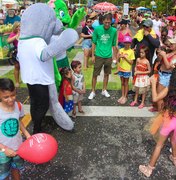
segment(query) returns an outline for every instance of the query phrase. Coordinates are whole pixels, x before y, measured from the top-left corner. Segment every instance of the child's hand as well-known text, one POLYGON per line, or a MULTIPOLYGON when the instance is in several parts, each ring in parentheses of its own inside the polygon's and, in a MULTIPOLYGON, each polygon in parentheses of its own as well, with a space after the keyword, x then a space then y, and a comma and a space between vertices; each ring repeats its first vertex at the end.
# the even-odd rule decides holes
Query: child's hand
POLYGON ((85 94, 86 92, 86 90, 84 88, 82 91, 82 94, 85 94))
POLYGON ((137 75, 138 73, 138 71, 136 71, 135 70, 134 75, 137 75))
POLYGON ((67 96, 65 96, 65 101, 68 102, 69 100, 67 96))
POLYGON ((15 151, 10 148, 6 147, 5 152, 4 152, 6 156, 11 157, 13 157, 17 155, 16 151, 15 151))

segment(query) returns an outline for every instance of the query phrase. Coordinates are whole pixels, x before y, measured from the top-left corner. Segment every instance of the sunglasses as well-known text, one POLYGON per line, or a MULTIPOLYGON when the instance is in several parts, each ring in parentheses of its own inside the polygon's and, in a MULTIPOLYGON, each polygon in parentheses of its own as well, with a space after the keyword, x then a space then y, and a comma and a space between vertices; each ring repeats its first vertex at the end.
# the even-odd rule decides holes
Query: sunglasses
POLYGON ((87 21, 87 23, 91 23, 93 21, 87 21))
POLYGON ((150 27, 143 25, 144 28, 150 28, 150 27))

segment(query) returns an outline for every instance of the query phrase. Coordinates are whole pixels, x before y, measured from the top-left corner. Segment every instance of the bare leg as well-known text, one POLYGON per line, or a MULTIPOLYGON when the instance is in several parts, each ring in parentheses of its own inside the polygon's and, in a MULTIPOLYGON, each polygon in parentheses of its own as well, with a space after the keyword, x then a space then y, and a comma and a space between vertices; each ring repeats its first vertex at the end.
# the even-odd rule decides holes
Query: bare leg
POLYGON ((139 94, 139 88, 137 89, 136 87, 136 94, 135 92, 134 102, 137 103, 139 94))
POLYGON ((122 93, 120 98, 118 100, 119 104, 123 98, 123 88, 124 90, 123 81, 123 77, 120 77, 121 83, 121 92, 122 90, 121 94, 122 93))
POLYGON ((92 92, 95 92, 95 89, 97 81, 97 76, 93 76, 92 79, 92 92))
POLYGON ((13 180, 20 180, 20 171, 16 169, 12 169, 11 171, 13 180))
POLYGON ((84 113, 83 109, 82 108, 82 104, 80 100, 78 103, 78 110, 80 113, 84 113))
MULTIPOLYGON (((160 100, 155 103, 157 103, 157 107, 158 111, 161 111, 162 109, 163 104, 163 100, 160 100)), ((165 87, 158 83, 157 90, 158 93, 162 91, 165 87)))
POLYGON ((164 144, 168 137, 169 136, 164 136, 160 134, 159 137, 159 138, 154 150, 150 159, 149 165, 152 167, 155 167, 155 165, 160 155, 161 151, 161 149, 162 149, 164 144))
POLYGON ((125 84, 124 82, 125 85, 124 90, 124 97, 127 98, 127 96, 129 88, 128 84, 129 80, 129 78, 125 78, 124 80, 125 84))
POLYGON ((20 66, 18 62, 16 62, 14 66, 14 78, 15 76, 16 87, 19 87, 19 76, 20 70, 20 66))
POLYGON ((146 93, 142 94, 142 98, 141 105, 144 105, 146 94, 144 94, 146 93))
POLYGON ((103 91, 107 89, 108 81, 109 77, 109 73, 108 75, 106 74, 104 74, 103 87, 102 91, 103 89, 103 91))
POLYGON ((84 49, 84 67, 85 69, 88 68, 89 53, 91 51, 88 49, 84 49))
POLYGON ((72 113, 75 114, 76 114, 76 102, 75 104, 74 102, 73 109, 72 113))

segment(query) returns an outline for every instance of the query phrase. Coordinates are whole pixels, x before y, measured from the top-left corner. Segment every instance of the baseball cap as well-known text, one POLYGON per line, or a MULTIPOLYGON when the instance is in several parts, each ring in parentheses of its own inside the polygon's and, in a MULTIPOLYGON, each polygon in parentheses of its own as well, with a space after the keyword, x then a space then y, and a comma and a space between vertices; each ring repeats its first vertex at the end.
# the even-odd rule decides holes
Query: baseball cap
POLYGON ((172 44, 176 44, 176 38, 172 38, 170 39, 167 40, 172 44))
POLYGON ((124 36, 123 42, 126 43, 132 43, 132 38, 129 36, 124 36))
POLYGON ((148 19, 144 21, 143 26, 150 27, 154 26, 153 25, 153 24, 152 20, 148 19))

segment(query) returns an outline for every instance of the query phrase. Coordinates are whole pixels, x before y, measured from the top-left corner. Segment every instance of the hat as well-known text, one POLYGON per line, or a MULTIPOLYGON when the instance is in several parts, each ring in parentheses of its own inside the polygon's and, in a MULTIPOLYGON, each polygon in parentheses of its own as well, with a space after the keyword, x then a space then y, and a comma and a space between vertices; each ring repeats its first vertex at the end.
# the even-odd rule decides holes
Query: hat
POLYGON ((99 14, 95 12, 95 11, 93 12, 89 15, 89 18, 93 18, 97 16, 99 14))
POLYGON ((128 21, 124 19, 123 19, 117 24, 123 24, 127 25, 128 23, 128 21))
POLYGON ((152 20, 148 19, 144 21, 143 25, 147 27, 152 27, 153 25, 153 24, 152 20))
POLYGON ((173 39, 168 39, 168 41, 172 44, 176 44, 176 38, 171 38, 173 39))
POLYGON ((132 43, 132 38, 129 36, 124 36, 123 42, 126 43, 132 43))
POLYGON ((152 15, 148 13, 145 13, 144 16, 149 17, 152 15))

